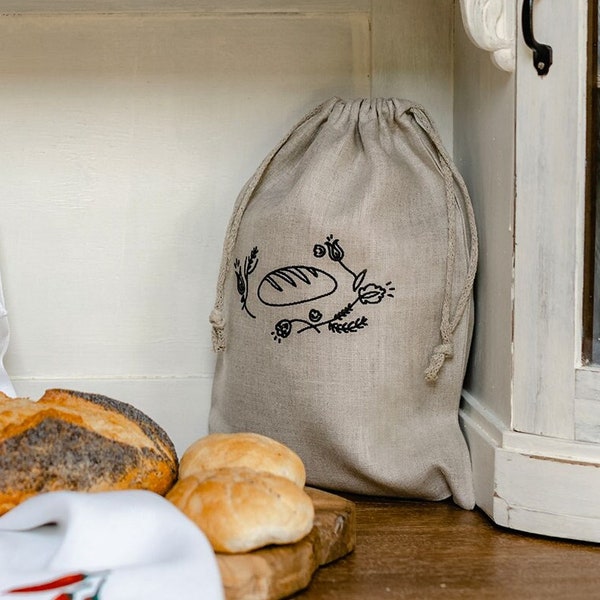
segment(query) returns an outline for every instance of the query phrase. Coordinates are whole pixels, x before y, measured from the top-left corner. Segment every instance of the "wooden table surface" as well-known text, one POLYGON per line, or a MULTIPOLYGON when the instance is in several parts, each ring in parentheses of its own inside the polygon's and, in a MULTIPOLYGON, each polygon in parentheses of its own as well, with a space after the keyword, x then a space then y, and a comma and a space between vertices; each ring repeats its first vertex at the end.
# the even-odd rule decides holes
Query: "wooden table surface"
POLYGON ((346 496, 357 503, 357 546, 352 554, 318 571, 309 588, 293 597, 298 600, 364 600, 460 598, 517 600, 552 599, 600 599, 600 546, 546 538, 518 533, 497 527, 479 510, 465 511, 448 502, 437 503, 368 499, 346 496))

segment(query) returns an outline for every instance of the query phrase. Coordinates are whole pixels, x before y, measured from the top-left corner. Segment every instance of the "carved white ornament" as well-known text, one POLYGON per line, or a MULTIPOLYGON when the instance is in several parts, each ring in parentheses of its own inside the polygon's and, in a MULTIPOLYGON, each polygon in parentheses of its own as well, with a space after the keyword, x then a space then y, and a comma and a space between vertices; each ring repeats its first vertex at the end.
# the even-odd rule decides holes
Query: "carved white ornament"
POLYGON ((515 42, 516 38, 515 15, 515 0, 460 0, 463 24, 470 39, 476 46, 492 53, 491 57, 494 64, 499 68, 512 73, 515 68, 515 42))

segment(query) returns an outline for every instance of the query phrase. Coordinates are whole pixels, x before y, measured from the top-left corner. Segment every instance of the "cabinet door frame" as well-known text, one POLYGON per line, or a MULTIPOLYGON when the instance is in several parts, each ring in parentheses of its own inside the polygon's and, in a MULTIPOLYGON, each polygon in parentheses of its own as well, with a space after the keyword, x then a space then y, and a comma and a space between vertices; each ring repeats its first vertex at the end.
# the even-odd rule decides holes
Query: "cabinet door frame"
POLYGON ((533 67, 531 53, 521 40, 517 47, 515 230, 514 273, 513 397, 512 430, 568 440, 576 440, 575 386, 577 373, 583 371, 582 352, 583 262, 586 177, 587 38, 587 0, 551 1, 536 3, 535 24, 538 39, 553 46, 554 62, 547 77, 539 77, 533 67))
MULTIPOLYGON (((477 504, 498 524, 519 530, 553 536, 600 542, 600 513, 597 502, 600 491, 600 443, 593 436, 600 428, 600 368, 586 366, 582 358, 584 246, 586 190, 586 125, 588 0, 546 0, 535 3, 535 33, 538 40, 554 47, 554 62, 547 77, 539 78, 533 66, 531 52, 523 42, 522 31, 518 30, 515 82, 515 156, 513 286, 513 312, 512 335, 511 422, 502 421, 488 410, 485 397, 476 398, 464 391, 461 421, 471 449, 477 504)), ((521 9, 521 1, 515 3, 515 10, 521 9)))

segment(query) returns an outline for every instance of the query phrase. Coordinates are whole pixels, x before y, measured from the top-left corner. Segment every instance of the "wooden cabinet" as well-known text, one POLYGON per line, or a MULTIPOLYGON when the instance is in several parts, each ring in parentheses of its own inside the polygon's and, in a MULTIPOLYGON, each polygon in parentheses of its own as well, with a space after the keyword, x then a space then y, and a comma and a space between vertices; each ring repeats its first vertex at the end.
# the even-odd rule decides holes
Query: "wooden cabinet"
MULTIPOLYGON (((583 353, 584 260, 586 201, 586 153, 588 81, 588 5, 585 1, 540 3, 535 9, 536 34, 553 47, 554 62, 547 77, 539 77, 533 67, 531 52, 517 34, 515 75, 507 82, 496 81, 487 89, 492 95, 484 100, 491 114, 486 127, 465 135, 467 142, 454 145, 466 171, 478 203, 483 252, 478 292, 478 333, 475 337, 470 375, 466 385, 462 418, 472 450, 478 502, 498 524, 544 534, 600 541, 600 510, 596 500, 600 484, 600 403, 600 372, 596 366, 587 365, 583 353), (503 187, 514 183, 513 202, 503 213, 498 207, 509 190, 503 187), (513 111, 513 123, 508 125, 503 111, 513 111), (504 86, 510 87, 510 96, 500 103, 504 86), (512 161, 515 178, 506 175, 512 161), (494 150, 499 138, 501 148, 494 150), (487 138, 479 137, 487 129, 487 138)), ((457 81, 456 87, 468 96, 484 82, 481 76, 466 70, 464 83, 457 81)))
POLYGON ((471 191, 482 241, 476 292, 476 326, 461 418, 472 452, 478 503, 497 523, 528 531, 600 541, 600 508, 595 500, 600 484, 600 370, 583 364, 581 352, 585 215, 587 0, 536 2, 536 34, 554 48, 554 62, 547 77, 538 77, 518 30, 521 1, 427 0, 123 0, 0 0, 0 95, 2 134, 0 141, 0 261, 12 333, 6 364, 19 394, 37 397, 47 387, 66 387, 108 394, 137 405, 166 427, 180 451, 206 431, 213 367, 208 320, 226 223, 239 189, 284 132, 308 110, 327 97, 396 96, 414 99, 428 108, 471 191))

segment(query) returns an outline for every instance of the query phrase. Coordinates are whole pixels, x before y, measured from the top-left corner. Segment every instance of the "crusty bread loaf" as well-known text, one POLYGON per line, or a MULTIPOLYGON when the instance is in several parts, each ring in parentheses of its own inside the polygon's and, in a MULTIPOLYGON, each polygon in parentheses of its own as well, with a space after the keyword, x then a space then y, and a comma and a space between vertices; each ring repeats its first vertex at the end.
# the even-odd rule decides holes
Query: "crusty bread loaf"
POLYGON ((132 406, 103 396, 65 390, 48 390, 38 402, 22 398, 13 399, 0 393, 0 515, 36 493, 59 490, 100 491, 127 489, 147 489, 165 495, 177 478, 177 454, 169 437, 154 421, 132 406))
POLYGON ((192 475, 178 481, 166 497, 202 529, 216 551, 226 553, 243 553, 271 544, 286 544, 298 541, 311 531, 314 518, 314 509, 312 501, 306 492, 288 479, 265 472, 259 472, 242 467, 232 467, 192 475))
POLYGON ((306 475, 304 464, 298 455, 286 446, 268 437, 253 433, 235 433, 229 434, 213 433, 198 440, 187 449, 181 458, 179 470, 180 479, 206 471, 229 467, 244 467, 258 471, 271 473, 289 479, 300 487, 304 487, 306 475))

